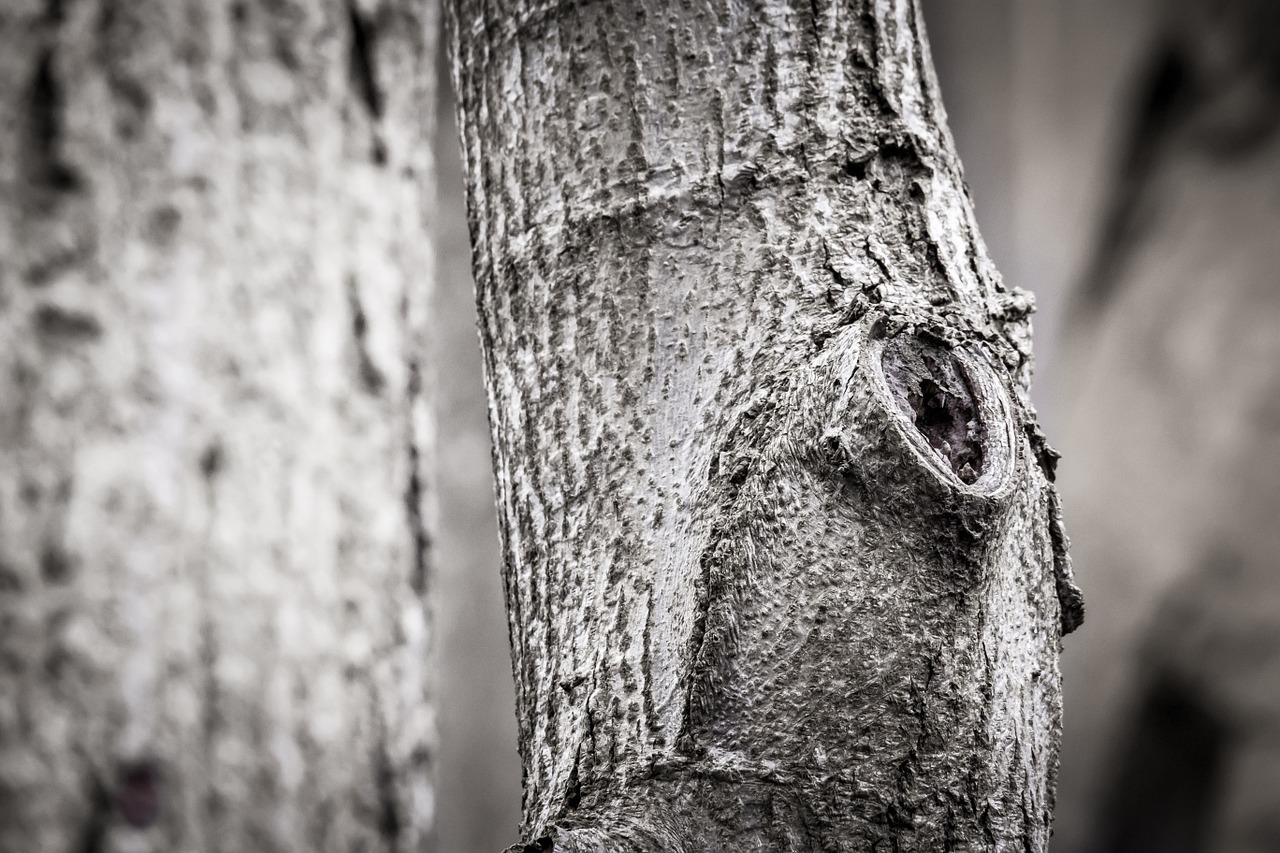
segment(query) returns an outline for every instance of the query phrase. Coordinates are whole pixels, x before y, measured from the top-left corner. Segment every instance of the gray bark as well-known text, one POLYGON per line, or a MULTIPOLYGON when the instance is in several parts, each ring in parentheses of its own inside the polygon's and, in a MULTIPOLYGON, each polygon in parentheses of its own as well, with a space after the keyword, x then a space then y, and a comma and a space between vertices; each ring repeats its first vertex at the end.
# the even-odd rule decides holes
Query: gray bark
POLYGON ((426 673, 430 426, 424 408, 424 329, 433 258, 426 232, 432 185, 430 150, 435 11, 427 0, 354 2, 54 1, 5 3, 0 11, 0 630, 0 851, 421 851, 431 825, 433 728, 426 673))
POLYGON ((912 1, 722 4, 460 2, 450 9, 481 324, 485 349, 525 784, 524 835, 539 850, 1044 850, 1049 836, 1060 717, 1058 639, 1081 619, 1052 483, 1053 460, 1028 401, 1031 296, 1002 284, 979 237, 940 103, 918 11, 912 1))

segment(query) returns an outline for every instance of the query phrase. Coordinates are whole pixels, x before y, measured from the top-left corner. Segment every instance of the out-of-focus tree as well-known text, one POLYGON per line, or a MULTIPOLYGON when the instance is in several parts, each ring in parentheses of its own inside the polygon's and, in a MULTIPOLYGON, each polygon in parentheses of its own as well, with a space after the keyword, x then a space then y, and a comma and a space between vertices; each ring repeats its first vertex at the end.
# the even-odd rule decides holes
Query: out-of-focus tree
POLYGON ((436 13, 428 0, 217 2, 206 0, 4 2, 0 12, 0 851, 422 851, 431 824, 433 735, 426 674, 430 430, 424 409, 423 339, 433 260, 428 235, 436 13))
POLYGON ((1092 627, 1065 659, 1068 720, 1061 798, 1090 819, 1061 851, 1280 850, 1280 537, 1280 213, 1280 6, 1268 0, 1183 0, 1169 5, 1168 18, 1133 108, 1132 132, 1120 160, 1095 262, 1083 285, 1069 331, 1065 493, 1073 516, 1078 565, 1093 607, 1092 627))
POLYGON ((525 833, 535 850, 1045 849, 1048 841, 1059 713, 1057 644, 1081 616, 1065 555, 1049 451, 1026 398, 1030 364, 1027 293, 1003 286, 980 242, 945 122, 916 4, 910 1, 733 4, 460 2, 454 8, 456 68, 497 474, 526 788, 525 833))

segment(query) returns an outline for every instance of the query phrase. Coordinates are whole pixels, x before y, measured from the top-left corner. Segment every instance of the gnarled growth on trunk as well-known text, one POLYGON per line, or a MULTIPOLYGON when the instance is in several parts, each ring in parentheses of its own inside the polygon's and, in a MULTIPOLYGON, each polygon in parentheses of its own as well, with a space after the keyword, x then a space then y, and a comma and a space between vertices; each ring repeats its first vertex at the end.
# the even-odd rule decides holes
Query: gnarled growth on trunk
POLYGON ((1052 484, 1053 460, 1028 401, 1030 296, 1002 285, 981 244, 937 93, 918 10, 911 0, 738 4, 458 2, 451 11, 482 333, 486 355, 526 792, 524 833, 537 850, 813 850, 1046 848, 1060 718, 1058 639, 1081 619, 1052 484))

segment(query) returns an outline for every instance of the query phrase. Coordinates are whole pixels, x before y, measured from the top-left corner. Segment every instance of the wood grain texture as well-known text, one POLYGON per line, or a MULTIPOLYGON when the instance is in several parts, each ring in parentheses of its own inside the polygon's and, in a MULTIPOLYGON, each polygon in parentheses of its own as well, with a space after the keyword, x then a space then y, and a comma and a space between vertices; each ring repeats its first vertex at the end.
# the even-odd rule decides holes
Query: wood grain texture
POLYGON ((1051 480, 1053 460, 1026 397, 1031 367, 1028 293, 1002 285, 979 237, 938 96, 918 10, 912 2, 702 4, 463 2, 451 9, 482 337, 485 347, 525 784, 525 837, 554 850, 1044 850, 1048 840, 1059 725, 1058 639, 1080 620, 1051 480), (986 461, 970 485, 921 428, 940 398, 986 461), (957 368, 963 389, 924 388, 927 351, 957 368))
POLYGON ((431 425, 425 407, 424 334, 434 255, 427 237, 433 184, 430 142, 436 9, 428 2, 174 2, 170 0, 9 2, 0 11, 0 650, 0 849, 6 852, 423 850, 431 825, 433 728, 427 672, 431 425))

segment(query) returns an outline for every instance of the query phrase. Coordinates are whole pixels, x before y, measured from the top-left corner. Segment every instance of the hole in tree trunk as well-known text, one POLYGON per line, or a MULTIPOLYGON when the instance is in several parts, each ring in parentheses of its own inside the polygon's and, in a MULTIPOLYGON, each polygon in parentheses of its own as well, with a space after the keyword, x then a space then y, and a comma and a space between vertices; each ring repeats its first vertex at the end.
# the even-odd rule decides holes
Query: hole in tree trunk
POLYGON ((984 428, 973 389, 963 367, 953 354, 944 348, 903 334, 888 342, 883 349, 883 369, 891 392, 900 409, 938 455, 944 459, 962 482, 970 485, 977 481, 984 468, 984 428))

